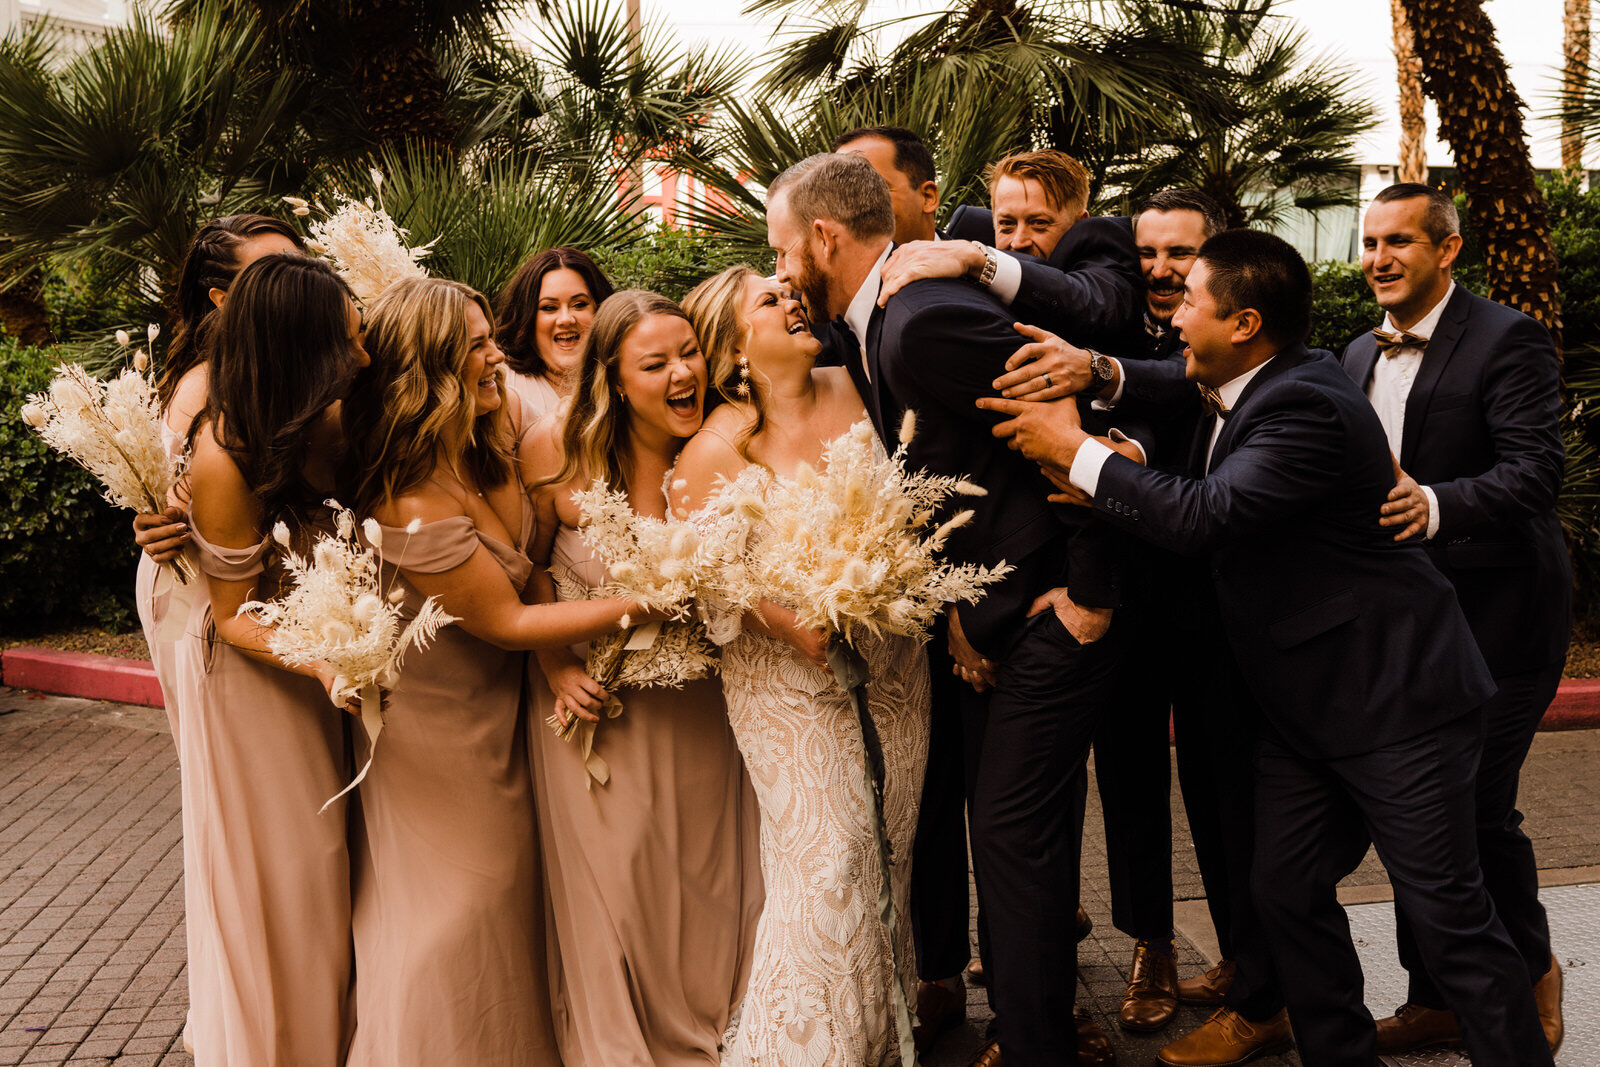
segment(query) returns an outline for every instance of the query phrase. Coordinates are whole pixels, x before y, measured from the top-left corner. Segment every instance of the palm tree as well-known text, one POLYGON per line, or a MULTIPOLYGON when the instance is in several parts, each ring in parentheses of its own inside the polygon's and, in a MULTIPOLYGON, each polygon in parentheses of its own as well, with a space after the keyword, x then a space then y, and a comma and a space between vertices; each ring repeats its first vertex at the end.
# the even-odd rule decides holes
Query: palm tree
POLYGON ((1390 0, 1399 93, 1398 104, 1401 132, 1399 148, 1399 180, 1404 182, 1426 183, 1427 177, 1424 107, 1421 62, 1415 51, 1414 34, 1400 0, 1390 0))
POLYGON ((1492 24, 1478 0, 1401 0, 1415 33, 1417 52, 1422 61, 1424 89, 1437 105, 1441 136, 1451 147, 1468 204, 1473 229, 1480 235, 1490 297, 1537 318, 1559 338, 1560 312, 1556 260, 1550 244, 1547 210, 1535 180, 1522 120, 1523 103, 1512 84, 1492 24))
POLYGON ((761 0, 757 8, 781 9, 809 28, 774 52, 762 82, 769 91, 759 103, 724 100, 716 128, 680 159, 736 205, 732 217, 703 211, 699 222, 744 242, 752 255, 765 255, 760 198, 747 185, 763 186, 789 164, 811 152, 828 150, 837 134, 850 127, 883 123, 906 126, 922 135, 934 152, 945 205, 985 199, 984 167, 1009 152, 1049 146, 1067 151, 1089 166, 1093 196, 1105 207, 1124 206, 1147 190, 1167 184, 1197 184, 1219 195, 1238 221, 1272 219, 1291 203, 1312 209, 1350 199, 1353 139, 1372 121, 1369 107, 1349 100, 1347 75, 1325 60, 1307 61, 1299 35, 1276 28, 1268 0, 1222 5, 993 0, 949 5, 930 14, 865 23, 858 2, 829 0, 813 16, 800 14, 795 0, 761 0))
POLYGON ((1118 172, 1131 203, 1144 193, 1173 186, 1199 187, 1219 203, 1232 226, 1271 225, 1282 220, 1288 208, 1314 211, 1355 202, 1358 161, 1354 150, 1357 139, 1376 124, 1376 110, 1361 96, 1348 71, 1335 59, 1308 55, 1305 35, 1263 9, 1216 29, 1209 51, 1220 72, 1219 84, 1232 84, 1242 115, 1234 121, 1208 122, 1201 116, 1186 116, 1181 130, 1170 134, 1167 144, 1124 160, 1118 172))
MULTIPOLYGON (((1564 49, 1563 90, 1565 94, 1582 93, 1590 62, 1590 0, 1566 0, 1564 10, 1564 49)), ((1563 116, 1561 139, 1562 163, 1564 169, 1577 170, 1582 168, 1585 133, 1582 122, 1563 116)))
POLYGON ((249 20, 226 20, 210 9, 170 35, 147 14, 137 13, 128 25, 111 30, 97 46, 54 68, 49 62, 49 30, 0 45, 0 287, 8 287, 47 262, 69 283, 94 296, 106 321, 146 321, 154 316, 165 288, 174 280, 190 236, 203 217, 262 207, 294 182, 301 168, 293 155, 295 78, 259 69, 260 39, 249 20))

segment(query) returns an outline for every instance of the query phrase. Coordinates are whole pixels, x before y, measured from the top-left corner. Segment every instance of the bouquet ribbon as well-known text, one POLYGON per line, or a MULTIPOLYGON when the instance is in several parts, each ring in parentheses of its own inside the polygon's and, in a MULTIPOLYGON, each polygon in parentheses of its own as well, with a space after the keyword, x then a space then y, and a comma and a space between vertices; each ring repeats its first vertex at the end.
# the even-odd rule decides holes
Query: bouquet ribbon
POLYGON ((360 720, 370 742, 366 761, 351 783, 324 804, 319 810, 319 815, 335 802, 358 787, 367 775, 372 764, 378 739, 384 727, 384 719, 382 709, 382 692, 377 684, 362 687, 359 696, 361 708, 360 720))
POLYGON ((887 838, 883 799, 885 771, 882 743, 868 705, 866 687, 870 675, 867 663, 857 650, 845 640, 835 637, 828 645, 826 659, 838 683, 845 691, 860 724, 866 757, 865 764, 873 803, 870 818, 878 847, 881 875, 877 910, 887 932, 894 965, 891 984, 902 1063, 908 1066, 917 1062, 912 1036, 911 1011, 901 979, 900 949, 891 878, 891 847, 887 838))

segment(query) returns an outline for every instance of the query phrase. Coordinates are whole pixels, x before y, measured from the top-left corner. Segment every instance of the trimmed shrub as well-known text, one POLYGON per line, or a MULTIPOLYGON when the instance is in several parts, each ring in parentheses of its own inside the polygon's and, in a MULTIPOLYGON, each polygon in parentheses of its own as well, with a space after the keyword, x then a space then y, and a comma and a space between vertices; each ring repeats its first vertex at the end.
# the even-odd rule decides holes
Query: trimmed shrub
POLYGON ((49 350, 25 347, 0 334, 0 510, 0 631, 17 636, 55 625, 91 621, 110 628, 129 626, 133 617, 133 584, 138 552, 131 535, 130 514, 102 500, 96 480, 52 451, 22 422, 19 411, 28 394, 46 389, 59 355, 49 350))

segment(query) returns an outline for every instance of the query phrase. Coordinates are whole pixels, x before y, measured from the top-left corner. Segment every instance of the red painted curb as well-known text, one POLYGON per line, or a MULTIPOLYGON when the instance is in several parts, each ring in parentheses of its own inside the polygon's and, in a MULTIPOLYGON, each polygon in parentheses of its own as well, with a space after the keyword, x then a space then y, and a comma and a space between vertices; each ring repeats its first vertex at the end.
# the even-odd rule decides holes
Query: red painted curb
POLYGON ((163 695, 152 664, 145 661, 19 645, 0 652, 0 683, 10 687, 34 689, 49 693, 154 707, 164 707, 163 695))
MULTIPOLYGON (((152 665, 146 661, 56 650, 32 646, 20 646, 0 651, 0 684, 56 694, 164 708, 164 699, 152 665)), ((1542 731, 1600 728, 1600 679, 1571 679, 1562 681, 1553 701, 1539 725, 1542 731)))
POLYGON ((1557 731, 1600 727, 1600 679, 1570 679, 1561 681, 1555 698, 1541 721, 1539 729, 1543 731, 1557 731))

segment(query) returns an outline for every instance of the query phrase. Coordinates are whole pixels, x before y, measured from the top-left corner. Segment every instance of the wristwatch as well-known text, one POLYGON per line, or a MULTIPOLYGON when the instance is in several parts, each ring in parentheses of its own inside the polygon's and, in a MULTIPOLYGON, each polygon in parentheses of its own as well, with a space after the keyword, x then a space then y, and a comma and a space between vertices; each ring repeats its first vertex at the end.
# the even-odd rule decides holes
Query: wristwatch
POLYGON ((1093 350, 1086 350, 1090 357, 1091 384, 1094 392, 1102 392, 1114 382, 1116 377, 1116 368, 1110 357, 1093 350))
POLYGON ((998 252, 993 248, 977 241, 970 241, 972 245, 984 255, 985 262, 976 280, 981 285, 987 288, 992 285, 998 268, 998 252))

